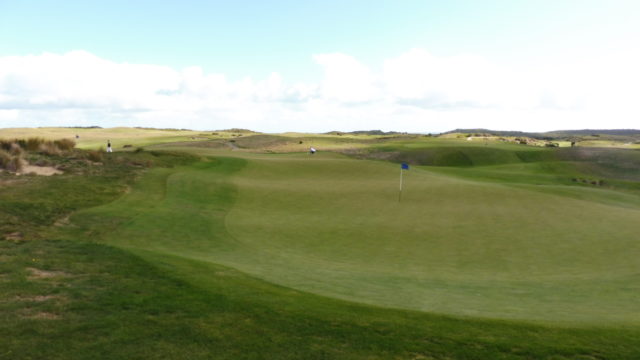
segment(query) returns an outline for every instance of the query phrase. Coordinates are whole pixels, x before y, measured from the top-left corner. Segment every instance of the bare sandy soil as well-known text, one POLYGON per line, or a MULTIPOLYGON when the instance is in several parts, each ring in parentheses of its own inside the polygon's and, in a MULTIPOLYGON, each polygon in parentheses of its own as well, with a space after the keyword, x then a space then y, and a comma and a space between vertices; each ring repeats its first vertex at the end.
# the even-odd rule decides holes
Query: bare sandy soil
POLYGON ((47 166, 43 166, 25 165, 21 171, 17 174, 30 174, 32 173, 37 175, 48 176, 59 174, 62 174, 63 172, 53 167, 47 166))

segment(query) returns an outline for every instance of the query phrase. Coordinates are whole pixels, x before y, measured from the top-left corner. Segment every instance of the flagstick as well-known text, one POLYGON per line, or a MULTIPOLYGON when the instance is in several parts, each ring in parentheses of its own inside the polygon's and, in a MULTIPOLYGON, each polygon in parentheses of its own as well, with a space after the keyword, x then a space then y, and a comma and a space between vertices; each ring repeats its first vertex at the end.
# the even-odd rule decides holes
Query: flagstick
POLYGON ((401 167, 400 174, 400 179, 399 194, 398 201, 401 202, 402 185, 403 183, 403 170, 401 167))

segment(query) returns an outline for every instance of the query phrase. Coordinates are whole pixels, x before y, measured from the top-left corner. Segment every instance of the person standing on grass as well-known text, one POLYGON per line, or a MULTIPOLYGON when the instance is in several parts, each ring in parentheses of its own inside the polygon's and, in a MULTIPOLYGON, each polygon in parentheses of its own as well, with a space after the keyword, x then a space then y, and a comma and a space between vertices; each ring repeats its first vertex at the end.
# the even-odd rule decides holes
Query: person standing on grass
POLYGON ((107 147, 107 152, 109 153, 113 152, 110 140, 108 140, 107 147))

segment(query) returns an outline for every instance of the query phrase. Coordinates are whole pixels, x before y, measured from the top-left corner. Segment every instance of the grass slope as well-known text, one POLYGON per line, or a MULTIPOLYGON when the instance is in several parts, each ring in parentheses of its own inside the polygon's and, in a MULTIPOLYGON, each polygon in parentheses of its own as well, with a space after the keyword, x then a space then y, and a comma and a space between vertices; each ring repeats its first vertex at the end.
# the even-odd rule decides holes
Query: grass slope
MULTIPOLYGON (((49 214, 47 225, 37 212, 13 212, 21 225, 41 235, 21 242, 0 241, 0 359, 272 359, 372 359, 403 358, 430 359, 517 359, 536 358, 577 359, 598 357, 630 359, 640 355, 640 333, 634 330, 570 329, 523 325, 505 322, 454 319, 421 313, 383 309, 329 299, 262 282, 230 268, 155 251, 137 250, 136 254, 89 241, 102 239, 116 225, 129 221, 115 217, 124 213, 107 214, 89 229, 51 225, 65 216, 68 209, 77 209, 107 201, 140 170, 132 165, 150 156, 156 164, 170 167, 191 162, 191 158, 129 153, 106 159, 104 166, 97 166, 84 176, 61 176, 49 178, 23 178, 21 183, 2 184, 16 191, 26 186, 18 198, 9 191, 0 192, 5 212, 37 200, 44 204, 65 200, 61 207, 49 214), (86 180, 107 177, 100 191, 81 191, 86 180)), ((243 160, 208 161, 194 167, 210 174, 232 172, 245 165, 243 160)), ((133 206, 136 202, 172 198, 163 185, 143 196, 135 191, 122 200, 133 206)), ((182 168, 157 168, 142 179, 145 185, 161 184, 182 168)), ((222 208, 229 204, 230 197, 217 199, 222 208)))
POLYGON ((0 243, 3 260, 0 264, 0 359, 354 359, 385 359, 396 358, 433 359, 587 359, 591 358, 632 359, 640 356, 640 332, 627 330, 597 329, 565 329, 476 320, 459 320, 419 313, 388 310, 332 300, 268 284, 231 269, 208 263, 149 253, 139 256, 107 246, 70 240, 29 242, 20 244, 0 243))
POLYGON ((592 359, 632 359, 640 357, 637 311, 637 247, 633 242, 640 202, 633 191, 584 186, 565 181, 573 162, 539 161, 476 167, 414 168, 406 175, 404 202, 397 204, 397 165, 373 161, 358 161, 331 154, 307 155, 302 154, 260 155, 188 147, 188 151, 211 157, 193 164, 193 158, 162 157, 160 153, 117 154, 120 160, 106 165, 109 180, 103 182, 99 192, 84 191, 83 177, 68 176, 2 184, 28 190, 0 190, 1 209, 23 227, 33 227, 34 238, 59 239, 54 241, 0 242, 0 358, 275 358, 592 359), (69 227, 52 225, 67 212, 109 201, 137 170, 124 159, 138 156, 166 167, 147 172, 126 195, 114 202, 75 213, 69 227), (45 218, 32 211, 13 212, 34 201, 52 205, 45 218), (362 302, 466 316, 456 318, 406 310, 385 309, 362 302), (536 320, 544 325, 480 319, 489 317, 536 320), (354 303, 314 295, 309 292, 359 301, 354 303))
POLYGON ((126 198, 73 218, 88 229, 110 220, 119 226, 110 226, 105 241, 123 247, 149 250, 228 265, 276 283, 325 295, 379 305, 459 315, 544 321, 599 323, 639 323, 636 296, 639 286, 636 269, 640 245, 636 242, 640 212, 638 201, 619 204, 597 201, 605 195, 594 189, 566 187, 583 198, 564 196, 557 185, 543 191, 537 186, 522 184, 518 187, 459 179, 415 168, 407 174, 403 202, 397 203, 397 167, 387 163, 352 160, 334 155, 243 155, 204 162, 195 167, 158 171, 143 179, 126 198))

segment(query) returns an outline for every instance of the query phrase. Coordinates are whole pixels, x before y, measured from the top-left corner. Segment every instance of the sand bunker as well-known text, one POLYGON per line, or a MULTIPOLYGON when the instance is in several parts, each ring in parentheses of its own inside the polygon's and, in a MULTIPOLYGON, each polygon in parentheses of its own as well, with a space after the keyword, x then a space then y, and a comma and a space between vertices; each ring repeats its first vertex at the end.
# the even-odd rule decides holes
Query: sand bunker
POLYGON ((49 176, 63 173, 62 171, 50 166, 41 166, 25 165, 21 171, 17 174, 33 174, 45 176, 49 176))

